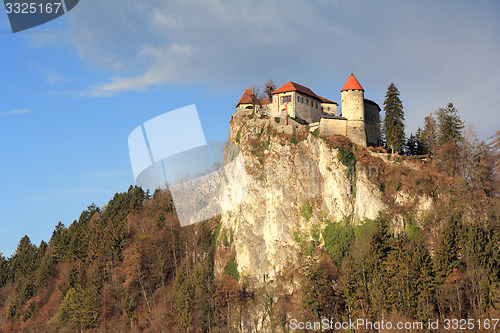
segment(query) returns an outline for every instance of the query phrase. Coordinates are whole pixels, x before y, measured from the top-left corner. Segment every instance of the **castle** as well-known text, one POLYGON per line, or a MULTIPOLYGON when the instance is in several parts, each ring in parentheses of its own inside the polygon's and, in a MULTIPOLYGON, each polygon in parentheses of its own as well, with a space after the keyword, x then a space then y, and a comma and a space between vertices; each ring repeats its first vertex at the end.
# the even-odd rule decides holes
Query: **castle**
POLYGON ((319 128, 321 135, 344 135, 357 144, 363 146, 377 146, 379 142, 380 120, 379 114, 381 110, 377 103, 364 98, 364 90, 354 75, 351 74, 341 91, 342 115, 337 115, 337 103, 314 93, 311 89, 291 81, 271 93, 273 98, 258 99, 250 89, 246 89, 237 105, 238 111, 251 110, 265 116, 282 118, 287 117, 298 118, 307 121, 311 129, 319 128))

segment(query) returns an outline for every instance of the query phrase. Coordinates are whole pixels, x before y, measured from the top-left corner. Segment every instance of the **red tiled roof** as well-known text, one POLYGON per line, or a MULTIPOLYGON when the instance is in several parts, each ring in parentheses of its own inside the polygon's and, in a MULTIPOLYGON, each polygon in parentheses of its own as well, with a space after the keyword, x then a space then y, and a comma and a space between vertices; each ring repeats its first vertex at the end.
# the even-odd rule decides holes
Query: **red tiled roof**
POLYGON ((326 103, 331 103, 339 105, 335 102, 315 94, 312 90, 304 86, 294 82, 290 81, 278 89, 273 92, 273 94, 280 93, 290 92, 293 91, 297 91, 310 96, 319 99, 321 102, 326 103))
POLYGON ((283 93, 293 91, 298 91, 305 94, 313 97, 317 97, 315 93, 313 92, 308 88, 299 84, 290 81, 278 89, 273 92, 273 94, 278 93, 283 93))
POLYGON ((348 79, 341 91, 341 92, 347 90, 360 90, 364 91, 364 90, 357 80, 355 76, 352 74, 351 74, 348 79))
MULTIPOLYGON (((252 99, 254 95, 254 94, 251 89, 249 89, 247 88, 242 96, 236 106, 238 106, 241 104, 253 104, 252 99)), ((265 98, 260 99, 260 104, 265 105, 270 103, 269 99, 267 97, 265 98)))
POLYGON ((253 93, 251 90, 252 89, 246 89, 244 93, 240 99, 236 106, 237 106, 241 104, 252 104, 252 98, 254 94, 253 93))
POLYGON ((338 105, 338 103, 323 97, 318 95, 316 95, 321 101, 323 103, 327 103, 334 104, 338 105))

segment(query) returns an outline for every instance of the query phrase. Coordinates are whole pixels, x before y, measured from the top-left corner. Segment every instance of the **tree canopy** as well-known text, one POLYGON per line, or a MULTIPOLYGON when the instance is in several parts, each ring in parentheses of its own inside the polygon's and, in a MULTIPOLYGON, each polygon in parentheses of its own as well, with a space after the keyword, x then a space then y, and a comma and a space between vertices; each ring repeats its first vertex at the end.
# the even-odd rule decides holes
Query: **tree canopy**
POLYGON ((404 147, 405 147, 404 118, 403 106, 399 97, 400 93, 393 82, 388 87, 384 102, 384 112, 385 110, 384 126, 385 138, 387 146, 393 154, 394 152, 403 153, 404 147))

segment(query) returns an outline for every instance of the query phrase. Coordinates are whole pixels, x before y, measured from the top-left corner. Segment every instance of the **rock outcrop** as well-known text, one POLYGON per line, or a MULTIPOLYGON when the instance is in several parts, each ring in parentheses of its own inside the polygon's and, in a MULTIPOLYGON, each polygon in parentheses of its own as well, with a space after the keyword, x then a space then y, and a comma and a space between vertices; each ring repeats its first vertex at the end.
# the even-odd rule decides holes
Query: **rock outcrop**
MULTIPOLYGON (((280 124, 274 119, 257 119, 247 115, 236 114, 231 121, 231 128, 228 142, 235 143, 241 152, 245 166, 246 195, 242 203, 235 206, 231 200, 220 203, 224 211, 221 218, 222 228, 229 230, 233 236, 231 247, 236 256, 240 276, 259 283, 264 283, 275 278, 285 268, 295 262, 300 252, 300 246, 296 239, 299 234, 309 238, 309 231, 315 224, 323 228, 326 221, 339 222, 348 218, 352 224, 363 223, 364 219, 374 219, 385 208, 380 190, 370 181, 368 170, 350 168, 349 164, 345 165, 338 159, 339 149, 330 148, 326 141, 310 132, 306 126, 289 125, 291 135, 276 130, 287 125, 280 124)), ((226 158, 236 154, 234 145, 227 145, 225 154, 226 158)), ((220 255, 216 269, 220 272, 223 268, 223 261, 220 255)))

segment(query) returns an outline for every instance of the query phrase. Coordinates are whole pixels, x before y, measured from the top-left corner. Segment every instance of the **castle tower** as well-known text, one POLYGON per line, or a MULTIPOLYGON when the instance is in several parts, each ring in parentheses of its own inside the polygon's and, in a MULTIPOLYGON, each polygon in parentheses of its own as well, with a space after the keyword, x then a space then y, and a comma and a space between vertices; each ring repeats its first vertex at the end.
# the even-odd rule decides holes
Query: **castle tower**
POLYGON ((351 74, 341 91, 342 113, 343 117, 347 118, 346 136, 355 143, 362 146, 367 146, 367 140, 365 128, 364 96, 364 90, 354 75, 351 74))

